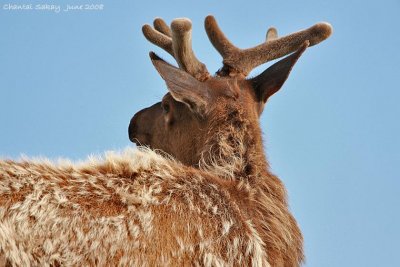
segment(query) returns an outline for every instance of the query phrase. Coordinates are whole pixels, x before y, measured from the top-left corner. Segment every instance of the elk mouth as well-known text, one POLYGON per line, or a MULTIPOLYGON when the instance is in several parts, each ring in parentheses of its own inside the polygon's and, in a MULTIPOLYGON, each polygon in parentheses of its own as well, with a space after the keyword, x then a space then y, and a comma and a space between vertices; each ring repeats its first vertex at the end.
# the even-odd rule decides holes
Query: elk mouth
POLYGON ((131 142, 136 144, 136 146, 145 146, 150 148, 150 145, 146 141, 148 140, 145 140, 149 138, 143 138, 135 137, 131 138, 130 136, 130 140, 131 142))
POLYGON ((133 130, 130 124, 128 131, 129 138, 131 142, 136 144, 138 146, 149 146, 148 144, 151 139, 151 135, 146 133, 138 133, 134 128, 133 130))
POLYGON ((133 138, 129 140, 134 143, 138 146, 140 146, 141 143, 140 142, 137 138, 133 138))

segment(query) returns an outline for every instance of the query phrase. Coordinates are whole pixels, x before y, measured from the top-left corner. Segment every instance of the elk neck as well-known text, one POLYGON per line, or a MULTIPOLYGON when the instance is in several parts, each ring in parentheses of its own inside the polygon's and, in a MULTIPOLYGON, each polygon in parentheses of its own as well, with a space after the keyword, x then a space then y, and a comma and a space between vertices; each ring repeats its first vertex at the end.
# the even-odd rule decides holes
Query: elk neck
POLYGON ((249 211, 253 214, 252 218, 261 238, 264 242, 269 255, 272 266, 284 266, 283 262, 288 266, 298 266, 304 258, 302 247, 302 235, 295 220, 289 211, 285 189, 280 179, 271 173, 263 149, 261 131, 257 118, 253 118, 244 110, 229 104, 224 107, 226 116, 215 120, 209 129, 215 133, 207 135, 212 137, 207 140, 200 164, 200 168, 217 175, 222 178, 232 181, 238 181, 238 186, 251 193, 247 197, 249 211))
POLYGON ((257 177, 269 174, 269 165, 264 154, 261 133, 257 118, 252 118, 247 111, 234 103, 230 103, 223 105, 217 105, 216 109, 223 109, 224 112, 213 111, 221 116, 215 116, 215 119, 210 121, 209 132, 204 148, 201 154, 200 168, 214 173, 223 178, 230 180, 241 180, 251 182, 257 177))

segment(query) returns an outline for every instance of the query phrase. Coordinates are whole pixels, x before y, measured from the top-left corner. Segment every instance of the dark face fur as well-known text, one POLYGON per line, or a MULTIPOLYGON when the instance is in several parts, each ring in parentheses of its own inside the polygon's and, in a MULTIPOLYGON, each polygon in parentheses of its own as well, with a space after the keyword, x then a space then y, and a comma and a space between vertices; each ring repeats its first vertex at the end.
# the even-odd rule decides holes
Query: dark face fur
POLYGON ((171 155, 173 155, 179 160, 187 164, 192 165, 196 164, 195 155, 200 150, 200 146, 204 141, 204 137, 207 127, 205 119, 193 112, 184 104, 177 101, 168 93, 163 97, 162 101, 140 111, 132 118, 129 127, 129 136, 130 140, 138 145, 142 145, 147 146, 153 149, 159 149, 171 155))

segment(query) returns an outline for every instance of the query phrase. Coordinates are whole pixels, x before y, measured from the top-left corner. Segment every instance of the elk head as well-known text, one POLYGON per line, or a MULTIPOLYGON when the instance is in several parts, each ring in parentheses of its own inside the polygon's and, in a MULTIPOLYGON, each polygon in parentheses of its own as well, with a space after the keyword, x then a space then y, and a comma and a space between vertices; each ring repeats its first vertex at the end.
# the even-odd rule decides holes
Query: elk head
POLYGON ((155 19, 154 28, 149 25, 143 25, 143 33, 150 42, 162 48, 174 57, 180 68, 172 66, 151 52, 150 57, 153 64, 167 85, 168 93, 163 97, 162 101, 140 111, 132 118, 129 127, 129 138, 133 142, 166 152, 185 164, 197 166, 208 141, 218 134, 218 129, 223 125, 231 127, 225 123, 230 120, 232 124, 241 124, 242 120, 235 120, 236 116, 244 117, 250 126, 248 138, 256 150, 262 148, 258 120, 269 97, 281 88, 295 63, 308 46, 312 46, 326 39, 331 33, 331 26, 326 23, 319 23, 307 29, 279 38, 275 29, 271 27, 267 32, 266 41, 260 45, 247 49, 240 49, 235 46, 227 39, 218 26, 213 16, 208 16, 205 20, 205 29, 212 44, 223 57, 223 66, 213 77, 208 73, 206 66, 197 59, 191 47, 191 22, 187 19, 174 19, 169 28, 162 19, 155 19), (274 64, 256 77, 247 80, 246 77, 252 69, 268 61, 282 57, 291 54, 274 64))

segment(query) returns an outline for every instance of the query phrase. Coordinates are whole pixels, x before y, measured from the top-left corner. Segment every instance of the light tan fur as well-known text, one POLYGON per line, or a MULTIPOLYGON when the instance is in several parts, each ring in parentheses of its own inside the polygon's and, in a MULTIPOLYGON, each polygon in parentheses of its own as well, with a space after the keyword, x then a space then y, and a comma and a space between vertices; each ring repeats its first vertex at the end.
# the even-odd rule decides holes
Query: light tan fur
POLYGON ((236 197, 243 191, 248 195, 252 189, 242 185, 229 184, 207 172, 183 165, 171 159, 163 157, 149 150, 135 150, 127 149, 122 154, 108 153, 104 159, 92 158, 85 162, 77 164, 66 162, 55 164, 46 160, 0 161, 0 247, 2 255, 12 265, 24 266, 53 265, 72 266, 70 265, 91 266, 117 265, 154 266, 161 264, 167 266, 195 265, 202 266, 268 266, 268 259, 263 242, 249 214, 243 211, 240 202, 236 197))

